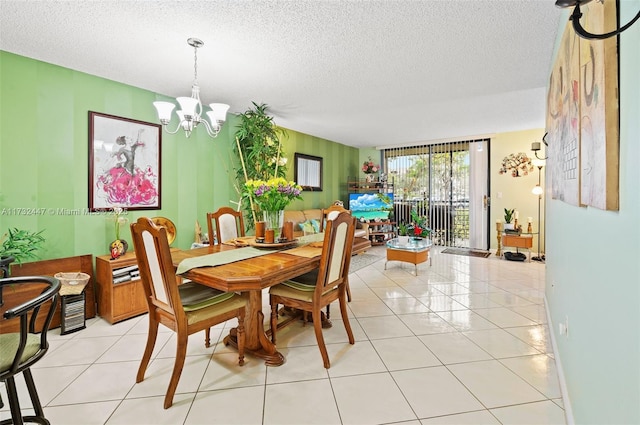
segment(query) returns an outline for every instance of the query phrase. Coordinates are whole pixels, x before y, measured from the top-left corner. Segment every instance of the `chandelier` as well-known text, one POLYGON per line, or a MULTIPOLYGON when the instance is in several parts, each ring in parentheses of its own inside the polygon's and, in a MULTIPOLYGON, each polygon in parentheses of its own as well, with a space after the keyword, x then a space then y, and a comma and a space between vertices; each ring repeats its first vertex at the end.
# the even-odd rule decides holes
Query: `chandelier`
POLYGON ((160 101, 153 102, 158 114, 159 119, 165 130, 170 134, 176 134, 181 127, 183 129, 187 138, 198 125, 202 123, 210 137, 215 138, 218 134, 223 124, 226 120, 226 115, 230 105, 219 103, 212 103, 208 105, 212 110, 205 112, 209 118, 209 122, 202 116, 203 108, 200 98, 200 90, 197 80, 197 50, 204 45, 203 41, 196 38, 188 38, 187 43, 194 48, 194 80, 192 86, 191 97, 177 97, 176 99, 181 109, 176 111, 179 119, 179 125, 172 131, 168 129, 175 103, 160 101))

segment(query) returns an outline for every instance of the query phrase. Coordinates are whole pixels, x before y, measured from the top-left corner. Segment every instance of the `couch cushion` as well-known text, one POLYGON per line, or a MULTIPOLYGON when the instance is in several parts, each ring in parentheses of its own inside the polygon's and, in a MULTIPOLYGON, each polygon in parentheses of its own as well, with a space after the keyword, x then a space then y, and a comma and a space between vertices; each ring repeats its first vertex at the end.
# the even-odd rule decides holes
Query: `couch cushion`
POLYGON ((284 210, 284 220, 285 222, 289 221, 293 222, 294 226, 294 230, 301 230, 299 224, 307 220, 303 211, 297 210, 284 210))
POLYGON ((308 209, 303 211, 304 215, 307 220, 312 219, 314 219, 320 221, 322 220, 322 210, 320 209, 308 209))

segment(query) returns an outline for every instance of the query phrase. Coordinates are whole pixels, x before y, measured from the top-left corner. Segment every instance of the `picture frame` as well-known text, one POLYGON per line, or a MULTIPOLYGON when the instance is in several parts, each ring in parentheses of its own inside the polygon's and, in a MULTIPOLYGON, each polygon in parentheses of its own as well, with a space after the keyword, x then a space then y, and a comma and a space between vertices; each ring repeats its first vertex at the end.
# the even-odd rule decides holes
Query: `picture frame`
POLYGON ((89 211, 94 212, 108 210, 118 207, 128 210, 153 210, 161 208, 161 125, 112 115, 89 111, 89 211))
POLYGON ((294 172, 296 183, 302 187, 304 191, 322 191, 323 171, 323 158, 299 153, 294 153, 294 172))

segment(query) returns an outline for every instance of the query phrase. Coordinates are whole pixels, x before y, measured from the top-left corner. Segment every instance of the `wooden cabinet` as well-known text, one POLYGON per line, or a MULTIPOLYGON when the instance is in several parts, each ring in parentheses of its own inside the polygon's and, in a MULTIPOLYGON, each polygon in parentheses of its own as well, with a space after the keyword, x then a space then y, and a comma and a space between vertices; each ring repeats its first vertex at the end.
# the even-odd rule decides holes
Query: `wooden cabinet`
POLYGON ((96 275, 98 302, 98 314, 112 324, 147 312, 148 308, 143 287, 139 275, 135 253, 128 253, 115 260, 111 260, 109 255, 96 257, 96 275))
POLYGON ((533 247, 533 239, 531 235, 522 236, 518 235, 513 235, 503 234, 502 239, 502 245, 504 246, 529 249, 533 247))

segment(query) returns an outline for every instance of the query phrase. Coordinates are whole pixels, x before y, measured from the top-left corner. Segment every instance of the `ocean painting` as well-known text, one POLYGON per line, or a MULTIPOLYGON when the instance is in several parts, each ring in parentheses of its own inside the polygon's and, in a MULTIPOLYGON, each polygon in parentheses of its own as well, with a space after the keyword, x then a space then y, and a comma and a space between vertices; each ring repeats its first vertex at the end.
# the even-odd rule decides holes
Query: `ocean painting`
POLYGON ((359 220, 363 219, 369 221, 375 221, 375 219, 379 219, 381 221, 387 221, 393 209, 393 193, 351 193, 349 196, 349 208, 354 216, 359 220))

